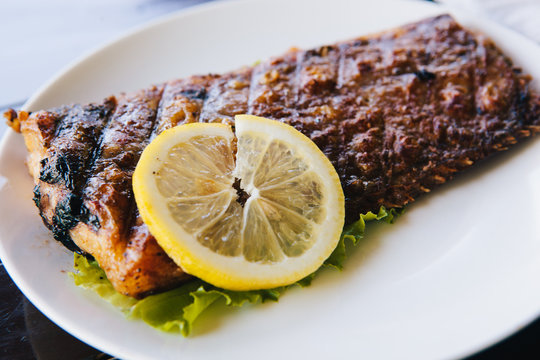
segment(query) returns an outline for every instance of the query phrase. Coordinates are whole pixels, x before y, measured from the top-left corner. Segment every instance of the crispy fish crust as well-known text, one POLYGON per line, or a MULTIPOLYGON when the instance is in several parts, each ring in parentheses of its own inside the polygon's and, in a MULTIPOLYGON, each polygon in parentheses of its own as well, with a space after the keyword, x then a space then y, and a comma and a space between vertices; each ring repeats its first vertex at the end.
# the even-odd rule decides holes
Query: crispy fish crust
POLYGON ((190 122, 221 122, 233 124, 233 115, 246 113, 273 118, 290 124, 311 138, 331 160, 341 178, 346 198, 347 222, 355 221, 358 214, 381 207, 402 207, 480 160, 540 131, 540 98, 528 89, 529 79, 488 39, 465 30, 448 15, 441 15, 379 34, 309 50, 295 50, 256 65, 221 75, 196 76, 168 82, 133 94, 111 97, 98 104, 74 105, 30 114, 9 112, 5 115, 15 129, 20 128, 29 151, 28 165, 36 183, 35 199, 44 222, 58 239, 72 249, 90 254, 96 258, 117 290, 135 297, 174 286, 187 277, 167 256, 149 233, 138 213, 131 188, 131 177, 141 152, 153 137, 168 128, 190 122))

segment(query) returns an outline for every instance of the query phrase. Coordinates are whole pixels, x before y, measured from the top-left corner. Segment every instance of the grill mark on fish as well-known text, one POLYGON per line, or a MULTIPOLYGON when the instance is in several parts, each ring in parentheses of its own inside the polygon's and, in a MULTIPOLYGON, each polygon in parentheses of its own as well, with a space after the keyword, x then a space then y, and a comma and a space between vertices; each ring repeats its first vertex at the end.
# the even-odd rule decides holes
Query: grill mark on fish
POLYGON ((25 137, 25 143, 30 153, 29 160, 29 169, 36 183, 39 181, 41 170, 41 163, 43 159, 47 157, 47 153, 56 134, 58 126, 69 111, 69 107, 62 107, 57 109, 43 110, 30 115, 25 112, 21 112, 17 115, 21 120, 20 131, 33 136, 25 137))
MULTIPOLYGON (((103 135, 101 149, 83 193, 84 205, 88 212, 98 218, 100 226, 96 228, 90 224, 80 223, 71 231, 72 237, 77 238, 79 246, 92 254, 107 273, 109 279, 118 290, 123 293, 135 294, 148 291, 146 288, 141 288, 140 278, 145 276, 143 267, 136 258, 127 256, 133 253, 128 248, 135 245, 141 248, 156 248, 157 244, 149 244, 156 239, 145 237, 138 241, 133 241, 140 233, 132 223, 136 217, 133 213, 133 194, 131 188, 131 177, 139 157, 155 128, 159 102, 162 96, 163 86, 156 86, 132 95, 123 95, 117 99, 117 106, 113 114, 109 125, 103 135)), ((171 261, 166 257, 158 257, 154 263, 156 267, 152 273, 160 274, 163 279, 168 280, 171 275, 178 275, 178 270, 169 275, 160 273, 172 266, 161 266, 162 262, 171 261)))
POLYGON ((248 106, 247 102, 249 91, 249 87, 251 75, 251 69, 242 70, 224 75, 214 80, 209 88, 208 95, 203 107, 199 121, 202 122, 219 122, 234 125, 234 115, 248 112, 248 106))
POLYGON ((298 54, 296 86, 296 102, 294 111, 298 115, 290 120, 284 120, 311 138, 321 149, 326 156, 333 161, 333 165, 337 168, 336 153, 337 149, 333 141, 324 143, 320 141, 331 136, 338 137, 337 128, 332 124, 342 115, 336 106, 332 94, 336 91, 339 61, 339 47, 333 46, 323 46, 312 50, 302 51, 298 54))
MULTIPOLYGON (((118 105, 113 114, 110 125, 103 134, 100 150, 85 188, 84 195, 85 202, 92 202, 101 203, 100 193, 108 188, 122 200, 118 199, 112 202, 124 203, 123 199, 129 199, 131 196, 129 191, 132 173, 145 143, 152 131, 156 114, 157 104, 161 95, 162 87, 155 87, 132 96, 123 95, 118 100, 118 105)), ((115 219, 117 223, 122 223, 121 219, 115 219)))
MULTIPOLYGON (((161 96, 154 125, 130 139, 139 144, 125 149, 126 169, 133 167, 144 145, 163 130, 188 122, 231 121, 232 116, 247 109, 248 113, 274 118, 292 125, 309 137, 320 147, 336 167, 345 192, 347 222, 355 221, 358 213, 377 210, 379 206, 400 207, 447 181, 471 165, 540 131, 540 97, 528 90, 529 77, 523 74, 489 41, 462 28, 450 16, 438 16, 376 35, 304 51, 292 51, 254 66, 222 75, 195 76, 167 83, 161 96)), ((135 296, 172 286, 185 278, 180 269, 166 256, 148 231, 134 205, 130 183, 132 170, 117 171, 118 161, 98 160, 89 175, 93 175, 85 188, 89 214, 97 214, 101 227, 78 223, 70 233, 77 243, 96 257, 119 291, 135 296), (94 248, 102 242, 105 250, 94 248)), ((51 117, 40 118, 36 112, 26 121, 21 119, 21 128, 30 153, 29 164, 36 164, 35 157, 54 140, 55 126, 36 126, 39 117, 42 124, 56 123, 51 117)), ((134 112, 147 110, 135 109, 161 90, 155 88, 120 100, 126 106, 131 102, 134 112)), ((42 195, 35 198, 43 217, 47 217, 57 192, 52 192, 52 199, 42 195)), ((133 134, 123 128, 117 130, 117 140, 124 141, 133 134)), ((102 148, 115 145, 110 137, 103 136, 102 148)), ((98 158, 110 159, 106 150, 98 158)))
POLYGON ((207 89, 209 85, 217 76, 215 75, 207 75, 205 76, 194 76, 186 79, 178 80, 173 80, 166 84, 160 104, 157 116, 157 120, 158 124, 152 136, 153 137, 165 130, 178 125, 186 123, 198 122, 203 110, 203 105, 207 95, 207 89))
POLYGON ((298 95, 296 107, 300 109, 307 109, 311 107, 328 105, 331 99, 328 95, 335 91, 338 82, 337 78, 340 54, 339 47, 335 46, 323 46, 319 48, 300 52, 298 58, 298 95))
MULTIPOLYGON (((354 206, 362 208, 379 206, 385 189, 380 180, 386 153, 384 145, 385 123, 381 109, 370 107, 370 96, 371 92, 362 82, 366 82, 371 76, 372 65, 366 58, 366 49, 370 42, 365 39, 356 39, 351 47, 346 43, 337 45, 339 51, 336 90, 339 95, 334 98, 334 106, 340 110, 341 125, 336 127, 333 121, 328 127, 332 132, 320 138, 321 143, 326 144, 329 134, 335 140, 331 142, 334 163, 344 188, 346 205, 356 202, 354 206), (341 142, 352 145, 350 151, 355 156, 351 156, 346 152, 340 151, 340 147, 335 144, 341 142), (363 193, 363 197, 353 196, 358 193, 363 193), (357 81, 359 75, 361 82, 357 81)), ((378 53, 378 49, 372 49, 369 55, 373 58, 378 53)), ((373 60, 380 60, 377 55, 373 60)))
MULTIPOLYGON (((188 277, 168 256, 161 248, 144 223, 137 208, 134 196, 129 198, 129 209, 128 214, 132 214, 126 236, 127 244, 122 256, 124 264, 130 264, 130 266, 124 266, 123 275, 124 279, 134 278, 135 284, 129 282, 123 285, 124 290, 135 286, 140 296, 154 292, 157 288, 166 289, 181 282, 188 277), (145 253, 152 254, 152 257, 140 256, 145 253)), ((171 98, 163 95, 170 88, 169 84, 165 84, 160 96, 150 135, 142 141, 142 150, 156 136, 163 127, 163 122, 168 121, 160 117, 163 113, 163 109, 171 98)), ((196 88, 190 87, 181 90, 181 95, 197 104, 204 100, 206 93, 205 87, 196 88)), ((184 107, 184 117, 188 108, 184 107)), ((176 116, 176 122, 180 118, 176 116)), ((197 116, 192 113, 192 117, 197 116)))
POLYGON ((86 177, 88 169, 91 165, 92 155, 102 131, 115 104, 113 98, 109 98, 100 104, 79 105, 71 107, 68 111, 63 111, 63 116, 58 120, 54 136, 50 142, 46 156, 41 159, 40 164, 39 181, 34 191, 34 200, 41 208, 46 207, 49 211, 41 213, 43 220, 52 231, 55 239, 61 242, 71 250, 81 252, 68 234, 69 230, 78 223, 81 212, 81 193, 86 177))
POLYGON ((294 106, 294 83, 293 81, 296 70, 296 64, 297 52, 290 52, 281 57, 272 59, 266 62, 262 62, 254 67, 252 74, 251 85, 249 96, 248 110, 250 114, 277 119, 281 119, 289 117, 294 114, 293 108, 294 106))
MULTIPOLYGON (((184 273, 168 256, 161 248, 144 223, 137 208, 133 197, 131 197, 129 207, 131 211, 127 212, 132 215, 126 238, 127 243, 122 255, 123 264, 121 270, 117 271, 123 277, 116 282, 115 286, 118 290, 135 297, 141 297, 159 290, 165 290, 188 279, 190 276, 184 273)), ((206 89, 216 76, 209 75, 207 76, 195 76, 185 80, 172 81, 165 84, 156 114, 156 116, 150 136, 145 140, 143 145, 147 144, 156 136, 167 129, 185 123, 197 122, 202 111, 203 103, 207 95, 206 89)))
POLYGON ((27 165, 36 185, 33 190, 33 200, 40 212, 40 217, 47 228, 52 229, 51 222, 54 212, 54 207, 49 206, 49 195, 46 191, 42 192, 39 178, 42 159, 47 156, 47 152, 53 139, 58 125, 69 110, 69 107, 60 107, 62 108, 53 109, 46 111, 42 110, 31 114, 25 111, 16 112, 11 110, 4 114, 10 126, 16 131, 21 131, 24 135, 24 141, 29 153, 27 161, 27 165))

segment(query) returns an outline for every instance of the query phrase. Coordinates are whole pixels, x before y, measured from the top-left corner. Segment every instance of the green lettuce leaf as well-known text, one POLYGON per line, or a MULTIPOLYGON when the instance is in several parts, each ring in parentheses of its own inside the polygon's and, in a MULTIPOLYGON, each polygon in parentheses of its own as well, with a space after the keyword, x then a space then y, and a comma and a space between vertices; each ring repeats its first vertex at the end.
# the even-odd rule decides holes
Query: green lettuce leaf
MULTIPOLYGON (((93 291, 126 314, 127 318, 140 319, 156 329, 167 332, 180 333, 184 336, 188 336, 191 332, 196 319, 213 304, 222 299, 227 306, 235 307, 269 301, 277 301, 283 292, 291 286, 309 286, 319 270, 294 284, 269 290, 241 291, 232 291, 218 288, 199 279, 195 279, 184 284, 177 288, 139 300, 117 293, 96 261, 75 253, 74 258, 75 271, 70 274, 76 285, 93 291)), ((401 210, 387 209, 381 207, 377 214, 370 212, 360 215, 359 220, 344 229, 337 247, 323 265, 342 270, 347 251, 347 242, 355 246, 364 235, 366 222, 383 220, 388 223, 392 223, 401 210)))
POLYGON ((343 263, 346 258, 346 241, 352 245, 356 245, 359 240, 363 238, 367 221, 378 221, 382 220, 388 223, 393 223, 398 215, 402 214, 403 209, 391 209, 387 210, 384 206, 381 206, 377 214, 370 212, 360 215, 359 220, 345 227, 343 231, 339 242, 336 248, 330 256, 325 262, 324 265, 334 267, 340 270, 343 268, 343 263))

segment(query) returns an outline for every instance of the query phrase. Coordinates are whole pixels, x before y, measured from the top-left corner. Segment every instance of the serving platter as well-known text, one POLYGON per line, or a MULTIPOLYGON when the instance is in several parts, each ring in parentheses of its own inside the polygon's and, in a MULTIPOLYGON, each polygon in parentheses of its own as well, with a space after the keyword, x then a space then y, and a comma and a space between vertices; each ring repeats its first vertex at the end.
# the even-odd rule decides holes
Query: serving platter
MULTIPOLYGON (((32 200, 32 181, 25 167, 26 150, 20 135, 8 130, 0 145, 0 258, 14 281, 37 308, 67 331, 93 346, 120 358, 147 359, 268 358, 274 357, 400 359, 443 359, 461 357, 479 350, 509 335, 537 317, 540 311, 540 164, 537 160, 540 149, 540 140, 533 139, 491 159, 414 203, 393 225, 368 226, 366 237, 351 253, 343 271, 324 271, 309 288, 289 290, 277 303, 266 303, 233 310, 217 305, 201 318, 192 336, 188 338, 159 332, 138 321, 127 320, 120 312, 89 291, 76 287, 66 273, 72 270, 72 254, 54 241, 42 223, 32 200)), ((293 46, 307 48, 363 35, 449 11, 433 4, 413 1, 389 1, 258 0, 217 2, 196 7, 149 24, 81 57, 37 91, 24 107, 30 111, 68 103, 95 101, 113 93, 132 90, 173 78, 203 73, 228 71, 283 52, 293 46)), ((540 47, 521 36, 488 21, 451 12, 462 24, 487 34, 527 72, 540 80, 540 47)))

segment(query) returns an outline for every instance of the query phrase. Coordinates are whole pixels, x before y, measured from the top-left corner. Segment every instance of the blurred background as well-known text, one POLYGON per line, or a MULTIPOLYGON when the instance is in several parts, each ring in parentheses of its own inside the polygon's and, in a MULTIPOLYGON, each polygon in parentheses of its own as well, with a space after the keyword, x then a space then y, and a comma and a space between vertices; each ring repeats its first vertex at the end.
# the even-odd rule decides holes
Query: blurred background
MULTIPOLYGON (((0 112, 10 107, 18 108, 40 87, 63 68, 100 46, 143 24, 185 8, 211 1, 205 0, 0 0, 0 43, 2 47, 0 54, 0 112)), ((33 307, 18 290, 0 264, 0 359, 109 359, 110 357, 83 344, 58 328, 33 307)), ((537 22, 540 15, 540 0, 441 0, 437 1, 488 18, 511 28, 540 43, 540 27, 537 22)), ((540 358, 540 321, 536 322, 505 341, 475 356, 470 359, 499 359, 540 358)), ((0 120, 0 138, 6 128, 4 122, 0 120)))

